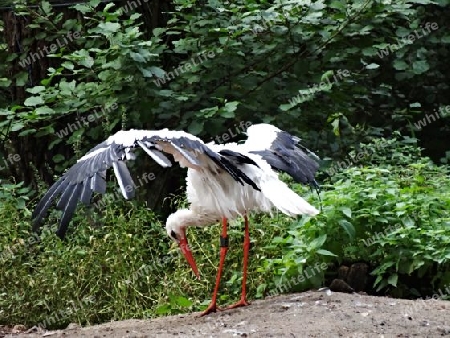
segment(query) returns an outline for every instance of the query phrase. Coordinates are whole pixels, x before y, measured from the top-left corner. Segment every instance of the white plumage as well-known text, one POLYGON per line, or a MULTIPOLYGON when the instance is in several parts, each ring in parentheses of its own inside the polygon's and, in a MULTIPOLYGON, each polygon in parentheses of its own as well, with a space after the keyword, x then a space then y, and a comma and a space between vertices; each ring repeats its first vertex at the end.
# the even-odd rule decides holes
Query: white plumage
MULTIPOLYGON (((248 212, 270 212, 277 209, 289 216, 304 215, 315 216, 319 211, 294 192, 278 178, 278 174, 274 170, 286 172, 299 182, 318 186, 313 177, 319 166, 314 159, 315 155, 297 143, 301 140, 269 124, 257 124, 249 127, 247 131, 248 139, 244 144, 231 143, 225 144, 205 144, 199 138, 182 131, 172 131, 165 129, 158 131, 135 130, 119 131, 81 157, 49 190, 38 204, 33 214, 34 230, 38 228, 55 198, 61 196, 56 207, 64 211, 57 234, 63 238, 79 200, 89 206, 93 192, 106 193, 106 170, 112 166, 124 198, 134 197, 134 183, 125 162, 135 158, 134 149, 139 146, 156 162, 163 167, 170 167, 172 163, 164 153, 171 154, 181 167, 187 167, 186 188, 189 209, 181 209, 170 215, 166 222, 166 229, 169 236, 177 242, 197 275, 198 271, 192 256, 187 246, 186 228, 190 226, 203 226, 213 224, 221 219, 224 220, 224 237, 226 237, 226 220, 244 216, 246 221, 246 233, 248 237, 247 216, 248 212)), ((215 291, 213 299, 214 306, 210 306, 206 313, 215 311, 215 291)), ((244 299, 239 306, 248 304, 244 299)), ((245 284, 242 291, 245 299, 245 284)))
MULTIPOLYGON (((248 185, 240 185, 229 175, 225 172, 215 174, 188 169, 186 180, 188 201, 193 214, 189 216, 191 220, 198 213, 198 221, 194 220, 192 225, 202 226, 211 224, 211 219, 218 220, 224 217, 231 219, 242 216, 247 212, 255 211, 270 212, 275 208, 289 216, 294 216, 304 214, 313 216, 318 214, 318 210, 292 191, 285 183, 280 180, 269 164, 258 155, 251 154, 245 144, 236 144, 214 145, 209 144, 210 148, 217 152, 224 149, 228 149, 247 156, 255 162, 259 167, 249 164, 244 164, 239 167, 262 191, 256 190, 248 185)), ((180 210, 170 216, 167 222, 168 234, 173 229, 177 234, 179 228, 187 226, 184 217, 185 213, 180 210)))

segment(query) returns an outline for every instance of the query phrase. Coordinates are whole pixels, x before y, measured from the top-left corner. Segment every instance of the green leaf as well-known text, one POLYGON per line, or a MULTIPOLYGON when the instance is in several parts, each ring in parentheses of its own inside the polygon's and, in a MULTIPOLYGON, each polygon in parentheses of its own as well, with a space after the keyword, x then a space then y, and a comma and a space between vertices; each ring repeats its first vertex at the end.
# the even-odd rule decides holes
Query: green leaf
POLYGON ((324 256, 333 256, 337 257, 337 255, 336 255, 331 252, 327 250, 321 249, 320 249, 316 251, 316 253, 324 256))
POLYGON ((18 209, 25 209, 26 207, 26 201, 22 198, 21 198, 17 200, 16 207, 18 209))
POLYGON ((349 218, 353 217, 352 216, 351 209, 347 207, 341 207, 340 209, 343 213, 345 215, 349 218))
POLYGON ((450 35, 445 35, 447 36, 443 36, 441 39, 441 42, 446 44, 449 43, 450 43, 450 35))
POLYGON ((365 68, 370 70, 372 69, 376 69, 380 67, 381 66, 375 63, 371 63, 371 64, 366 65, 365 68))
POLYGON ((158 94, 161 96, 166 97, 171 97, 173 95, 173 91, 171 90, 159 90, 158 94))
POLYGON ((186 298, 182 296, 178 296, 180 297, 177 297, 176 302, 179 306, 184 307, 188 307, 192 305, 193 303, 193 302, 186 298))
POLYGON ((411 32, 410 30, 403 27, 398 27, 396 31, 396 35, 399 37, 404 37, 410 34, 411 32))
POLYGON ((313 240, 309 243, 309 247, 314 249, 322 247, 322 246, 325 242, 327 238, 327 235, 325 234, 323 234, 313 240))
POLYGON ((392 275, 388 278, 387 283, 395 287, 397 286, 398 276, 397 274, 394 274, 392 275))
POLYGON ((75 80, 70 82, 65 81, 61 81, 59 84, 59 88, 64 95, 70 95, 74 92, 76 84, 75 80))
POLYGON ((116 32, 120 29, 120 25, 119 23, 107 22, 102 22, 97 26, 104 32, 110 33, 114 33, 116 32))
POLYGON ((364 56, 373 56, 377 55, 377 51, 376 49, 372 47, 367 47, 369 48, 364 48, 362 51, 364 56))
POLYGON ((187 82, 190 84, 198 82, 200 82, 201 79, 200 76, 196 75, 197 74, 193 74, 188 77, 187 82))
POLYGON ((391 45, 388 43, 381 43, 379 44, 373 45, 374 48, 381 49, 381 50, 385 49, 389 46, 391 45))
POLYGON ((89 6, 85 4, 77 4, 72 7, 74 8, 83 14, 87 14, 88 13, 93 12, 93 9, 89 6))
POLYGON ((33 96, 28 98, 24 101, 24 105, 27 106, 36 106, 42 104, 44 104, 44 101, 41 96, 33 96))
POLYGON ((149 71, 157 77, 159 78, 163 78, 165 76, 166 72, 162 69, 158 67, 152 66, 153 67, 149 67, 149 71))
POLYGON ((239 103, 240 102, 234 101, 232 102, 227 102, 223 108, 221 108, 219 112, 220 116, 224 117, 225 118, 234 118, 235 116, 235 115, 234 111, 236 110, 239 103))
POLYGON ((133 20, 134 21, 142 16, 140 13, 132 13, 134 14, 130 15, 130 20, 133 20))
POLYGON ((52 7, 50 3, 46 1, 41 1, 41 7, 46 15, 50 15, 52 12, 52 7))
POLYGON ((414 219, 408 216, 406 216, 402 221, 403 225, 406 227, 412 227, 416 224, 415 223, 414 219))
POLYGON ((0 87, 9 87, 11 85, 12 81, 10 79, 6 78, 0 78, 0 87))
POLYGON ((64 156, 60 154, 56 154, 56 155, 52 157, 54 158, 52 158, 55 163, 59 163, 65 160, 65 157, 64 156))
POLYGON ((335 0, 330 2, 330 8, 338 9, 339 10, 343 12, 345 12, 346 5, 339 0, 335 0))
POLYGON ((19 133, 19 136, 25 136, 33 134, 36 132, 36 129, 26 129, 28 130, 24 130, 19 133))
POLYGON ((146 60, 140 53, 130 52, 130 55, 133 60, 137 62, 144 63, 146 63, 146 60))
POLYGON ((74 66, 72 62, 68 61, 64 61, 61 65, 63 67, 69 70, 73 70, 74 68, 74 66))
POLYGON ((81 136, 82 136, 85 131, 85 128, 83 127, 79 129, 74 131, 71 137, 72 138, 77 138, 81 136))
POLYGON ((11 131, 15 132, 21 129, 25 126, 22 122, 14 122, 11 126, 11 131))
POLYGON ((162 315, 163 314, 167 314, 171 312, 171 308, 169 304, 165 304, 156 308, 155 313, 156 314, 162 315))
MULTIPOLYGON (((141 67, 139 67, 140 71, 141 71, 143 76, 146 77, 154 77, 154 75, 152 71, 148 69, 141 67)), ((164 84, 167 81, 165 80, 161 82, 164 84)))
POLYGON ((32 94, 37 94, 45 90, 47 88, 44 86, 34 86, 34 87, 26 89, 26 91, 32 94))
POLYGON ((39 115, 46 115, 55 113, 55 111, 53 109, 46 106, 42 106, 35 109, 35 113, 39 115))
POLYGON ((34 28, 40 28, 42 27, 38 24, 27 24, 27 28, 31 29, 30 28, 36 29, 34 28))
POLYGON ((62 139, 58 137, 59 138, 56 138, 50 143, 48 147, 50 150, 56 145, 62 142, 62 139))
POLYGON ((25 86, 25 85, 28 81, 28 73, 26 72, 21 72, 17 75, 16 80, 16 86, 25 86))
POLYGON ((382 280, 383 279, 382 275, 378 275, 374 283, 374 286, 378 285, 382 280))
POLYGON ((429 65, 427 61, 414 61, 413 64, 413 72, 416 74, 420 74, 424 73, 430 69, 429 65))
POLYGON ((194 120, 193 120, 189 126, 188 128, 188 132, 194 135, 198 135, 203 131, 204 125, 204 121, 194 120))
POLYGON ((331 123, 332 128, 333 126, 333 131, 336 136, 339 136, 340 135, 340 131, 339 127, 340 123, 340 120, 341 119, 338 118, 334 119, 331 123))
POLYGON ((230 111, 228 111, 221 109, 219 113, 219 115, 225 118, 234 118, 235 116, 234 112, 230 111))
POLYGON ((109 3, 104 7, 103 12, 103 13, 107 14, 110 8, 116 7, 115 6, 115 4, 113 3, 109 3))
POLYGON ((205 108, 201 110, 200 111, 200 112, 196 114, 196 116, 204 118, 209 118, 217 114, 218 110, 219 110, 217 106, 213 107, 211 107, 205 108))
POLYGON ((87 57, 81 60, 79 60, 79 64, 85 66, 87 68, 91 68, 94 64, 94 59, 92 57, 88 56, 87 57))
POLYGON ((342 219, 338 221, 339 224, 349 236, 352 241, 354 239, 356 235, 356 231, 355 228, 352 223, 351 223, 344 219, 342 219))
POLYGON ((393 67, 397 70, 405 70, 409 68, 409 65, 403 60, 396 59, 393 63, 393 67))

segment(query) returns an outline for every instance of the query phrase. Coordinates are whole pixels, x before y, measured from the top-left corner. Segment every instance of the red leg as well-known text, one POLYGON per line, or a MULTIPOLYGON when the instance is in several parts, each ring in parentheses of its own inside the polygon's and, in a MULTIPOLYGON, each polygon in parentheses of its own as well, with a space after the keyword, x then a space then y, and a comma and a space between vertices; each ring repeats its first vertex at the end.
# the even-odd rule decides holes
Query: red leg
POLYGON ((228 248, 227 224, 227 219, 223 217, 222 222, 222 232, 220 242, 220 261, 217 275, 216 282, 211 302, 207 309, 199 316, 203 316, 221 309, 216 307, 217 295, 218 291, 224 263, 228 248))
POLYGON ((246 287, 247 271, 249 251, 250 245, 249 228, 247 215, 245 215, 244 218, 245 224, 244 245, 243 273, 242 288, 241 299, 236 303, 227 307, 226 309, 231 309, 239 307, 246 306, 250 304, 246 299, 246 287))

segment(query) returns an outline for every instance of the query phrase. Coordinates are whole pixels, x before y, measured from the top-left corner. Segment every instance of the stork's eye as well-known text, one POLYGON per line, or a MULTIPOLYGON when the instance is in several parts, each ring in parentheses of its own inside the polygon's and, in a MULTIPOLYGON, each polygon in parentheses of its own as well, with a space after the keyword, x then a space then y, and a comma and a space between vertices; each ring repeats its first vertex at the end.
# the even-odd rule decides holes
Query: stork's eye
POLYGON ((176 233, 172 230, 170 234, 171 237, 177 241, 178 241, 178 239, 176 233))

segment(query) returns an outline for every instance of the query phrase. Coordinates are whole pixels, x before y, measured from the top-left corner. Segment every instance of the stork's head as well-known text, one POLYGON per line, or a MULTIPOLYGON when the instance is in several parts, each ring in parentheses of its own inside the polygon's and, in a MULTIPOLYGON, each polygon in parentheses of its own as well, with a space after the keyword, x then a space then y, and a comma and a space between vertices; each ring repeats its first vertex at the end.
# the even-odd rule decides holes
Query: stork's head
POLYGON ((248 137, 255 137, 264 139, 264 138, 269 136, 272 137, 281 131, 280 129, 270 124, 266 123, 262 123, 258 124, 254 124, 248 127, 246 131, 248 137))
POLYGON ((177 243, 181 251, 181 252, 188 262, 198 279, 200 278, 197 266, 191 250, 188 244, 186 233, 186 227, 191 225, 189 221, 192 216, 192 211, 185 209, 181 209, 176 212, 172 214, 167 218, 166 225, 166 230, 169 237, 177 243))

